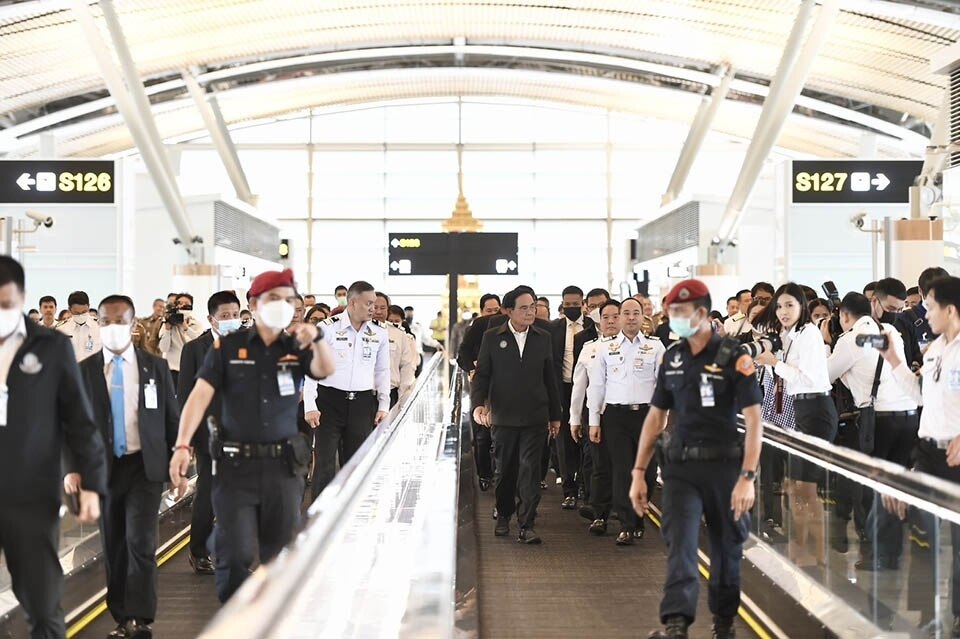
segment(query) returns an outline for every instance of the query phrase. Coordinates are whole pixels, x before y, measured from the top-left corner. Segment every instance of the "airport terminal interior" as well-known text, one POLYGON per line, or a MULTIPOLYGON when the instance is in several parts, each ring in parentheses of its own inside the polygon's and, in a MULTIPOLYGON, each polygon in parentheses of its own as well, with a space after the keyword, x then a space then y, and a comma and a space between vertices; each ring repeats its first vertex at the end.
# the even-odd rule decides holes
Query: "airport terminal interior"
POLYGON ((953 346, 960 324, 960 4, 949 0, 0 0, 0 335, 0 479, 11 494, 0 501, 0 637, 46 639, 569 638, 958 638, 960 633, 960 358, 953 346), (52 504, 25 488, 52 475, 30 446, 63 451, 56 516, 37 533, 34 509, 52 504))

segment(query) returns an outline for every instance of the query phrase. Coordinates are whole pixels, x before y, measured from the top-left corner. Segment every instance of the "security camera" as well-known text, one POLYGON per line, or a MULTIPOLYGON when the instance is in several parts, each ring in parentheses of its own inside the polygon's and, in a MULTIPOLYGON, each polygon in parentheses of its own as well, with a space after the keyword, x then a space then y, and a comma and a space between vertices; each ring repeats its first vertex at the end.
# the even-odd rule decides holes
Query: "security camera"
POLYGON ((858 229, 863 229, 866 221, 867 213, 865 212, 860 212, 851 217, 850 222, 858 229))
POLYGON ((54 219, 50 216, 44 215, 43 213, 26 210, 26 215, 38 225, 42 225, 47 228, 51 228, 54 223, 54 219))

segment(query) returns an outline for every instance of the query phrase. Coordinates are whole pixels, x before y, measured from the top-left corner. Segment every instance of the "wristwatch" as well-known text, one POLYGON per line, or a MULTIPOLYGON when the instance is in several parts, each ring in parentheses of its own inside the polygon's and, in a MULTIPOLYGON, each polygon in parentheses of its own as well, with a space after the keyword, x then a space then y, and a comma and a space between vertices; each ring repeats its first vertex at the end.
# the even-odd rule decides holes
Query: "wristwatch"
POLYGON ((317 335, 312 341, 313 343, 317 343, 323 340, 324 336, 323 328, 317 327, 317 335))
POLYGON ((755 479, 756 475, 755 471, 751 470, 743 469, 740 473, 739 477, 752 481, 755 479))

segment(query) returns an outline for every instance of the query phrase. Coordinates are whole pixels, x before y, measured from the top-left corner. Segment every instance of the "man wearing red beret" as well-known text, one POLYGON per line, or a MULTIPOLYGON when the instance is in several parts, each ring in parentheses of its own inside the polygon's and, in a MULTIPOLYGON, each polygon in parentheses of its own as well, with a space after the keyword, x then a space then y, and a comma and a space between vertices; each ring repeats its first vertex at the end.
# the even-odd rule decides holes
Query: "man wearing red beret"
POLYGON ((210 450, 214 463, 212 497, 216 523, 214 539, 216 585, 219 598, 225 602, 240 586, 258 558, 262 564, 271 560, 291 541, 298 524, 310 444, 298 431, 297 415, 300 388, 306 375, 320 380, 334 372, 333 356, 319 329, 310 323, 300 324, 292 335, 284 331, 293 319, 297 297, 292 270, 260 274, 250 286, 250 307, 256 319, 255 329, 226 335, 210 350, 182 412, 177 440, 170 466, 170 478, 181 497, 187 489, 186 472, 192 453, 190 442, 216 392, 222 399, 222 421, 210 450))
POLYGON ((741 352, 735 340, 723 340, 714 332, 709 314, 712 306, 709 290, 703 282, 692 278, 678 283, 667 295, 664 306, 669 314, 670 330, 681 338, 667 349, 657 375, 656 385, 641 435, 630 492, 633 507, 642 517, 648 508, 648 497, 645 473, 653 455, 655 442, 666 427, 667 410, 673 411, 677 423, 664 447, 663 481, 663 534, 668 546, 667 575, 659 613, 665 628, 649 634, 652 639, 685 639, 696 612, 699 581, 698 558, 701 514, 706 522, 710 548, 709 601, 714 623, 713 636, 719 639, 734 638, 734 620, 740 604, 740 562, 749 527, 749 511, 754 501, 754 477, 761 449, 761 395, 751 357, 741 352), (741 443, 737 428, 737 411, 743 413, 747 434, 741 443))

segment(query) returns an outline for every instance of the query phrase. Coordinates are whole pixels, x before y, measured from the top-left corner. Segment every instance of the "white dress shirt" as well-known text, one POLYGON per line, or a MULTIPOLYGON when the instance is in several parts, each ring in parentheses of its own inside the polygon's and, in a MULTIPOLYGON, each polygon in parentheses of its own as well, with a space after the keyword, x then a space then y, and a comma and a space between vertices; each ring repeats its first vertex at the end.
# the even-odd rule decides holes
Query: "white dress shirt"
POLYGON ((401 402, 412 389, 415 381, 414 373, 419 361, 419 357, 416 351, 415 337, 405 331, 389 323, 381 325, 386 328, 389 340, 390 364, 390 389, 398 388, 398 396, 401 402))
MULTIPOLYGON (((131 343, 121 355, 123 359, 122 364, 124 403, 124 415, 126 439, 126 454, 135 453, 141 449, 138 419, 140 380, 135 349, 131 343)), ((114 368, 114 353, 105 348, 102 349, 104 360, 104 372, 108 396, 110 396, 112 379, 114 368)))
POLYGON ((790 395, 830 392, 831 388, 827 365, 827 359, 822 335, 814 324, 806 323, 798 333, 796 325, 782 336, 783 350, 780 354, 781 360, 786 356, 786 361, 780 361, 774 366, 774 371, 785 380, 784 392, 790 395))
POLYGON ((924 355, 919 379, 906 364, 901 364, 893 372, 896 379, 912 399, 923 405, 920 422, 919 437, 941 440, 950 440, 960 435, 960 356, 960 337, 947 344, 945 335, 941 335, 932 342, 924 355))
POLYGON ((516 331, 512 324, 508 319, 507 324, 517 343, 521 358, 522 358, 524 350, 526 339, 529 332, 529 326, 521 332, 516 331))
MULTIPOLYGON (((376 391, 379 411, 388 411, 390 407, 390 345, 387 330, 378 324, 368 321, 363 322, 358 330, 353 327, 347 311, 321 322, 324 338, 334 354, 335 372, 318 383, 346 392, 376 391)), ((308 412, 316 410, 317 380, 306 377, 304 387, 304 411, 308 412)))
POLYGON ((102 350, 102 345, 98 323, 88 316, 84 324, 77 324, 72 317, 57 326, 57 330, 70 337, 76 358, 79 363, 94 353, 102 350))
POLYGON ((583 330, 583 314, 576 321, 572 321, 564 316, 565 325, 565 342, 562 365, 562 381, 565 383, 572 383, 573 370, 574 364, 574 347, 575 337, 579 332, 583 330))
POLYGON ((727 318, 723 325, 724 331, 726 335, 733 336, 750 333, 752 330, 752 325, 747 319, 746 315, 742 313, 738 313, 727 318))
POLYGON ((610 341, 614 337, 602 337, 598 340, 594 340, 584 344, 574 369, 573 376, 570 413, 570 426, 580 426, 582 422, 582 413, 586 398, 589 376, 589 368, 595 365, 597 352, 600 344, 610 341))
POLYGON ((19 324, 15 330, 0 346, 0 389, 6 390, 9 370, 17 353, 24 342, 27 335, 25 317, 21 317, 19 324))
MULTIPOLYGON (((857 406, 864 407, 869 405, 878 360, 881 356, 877 350, 857 346, 855 342, 857 334, 880 335, 880 330, 876 322, 869 317, 861 317, 852 328, 838 339, 833 352, 827 360, 829 378, 832 382, 839 378, 850 391, 857 406)), ((911 410, 917 408, 917 402, 906 394, 894 378, 891 367, 884 361, 874 407, 878 412, 911 410)), ((902 362, 905 358, 903 340, 899 333, 889 323, 882 326, 893 338, 892 346, 902 362)))
POLYGON ((182 325, 165 324, 161 326, 158 348, 166 360, 171 371, 179 372, 183 347, 188 342, 198 338, 203 332, 197 320, 190 316, 186 316, 182 325))
POLYGON ((606 404, 648 404, 653 396, 659 366, 666 349, 658 338, 646 338, 641 332, 632 341, 621 332, 612 340, 597 347, 596 364, 588 368, 587 404, 589 412, 589 425, 600 426, 600 417, 606 404))

